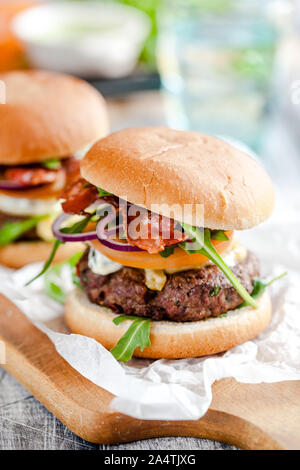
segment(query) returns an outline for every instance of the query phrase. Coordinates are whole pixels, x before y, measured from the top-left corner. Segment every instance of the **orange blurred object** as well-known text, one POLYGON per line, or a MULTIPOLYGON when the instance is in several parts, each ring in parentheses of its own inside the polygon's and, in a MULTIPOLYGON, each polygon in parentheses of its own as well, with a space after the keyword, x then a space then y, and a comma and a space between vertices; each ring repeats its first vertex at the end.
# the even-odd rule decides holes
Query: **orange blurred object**
POLYGON ((11 22, 15 15, 26 9, 41 3, 41 1, 35 0, 0 0, 0 72, 16 69, 25 68, 27 65, 24 49, 18 40, 14 36, 10 28, 11 22))

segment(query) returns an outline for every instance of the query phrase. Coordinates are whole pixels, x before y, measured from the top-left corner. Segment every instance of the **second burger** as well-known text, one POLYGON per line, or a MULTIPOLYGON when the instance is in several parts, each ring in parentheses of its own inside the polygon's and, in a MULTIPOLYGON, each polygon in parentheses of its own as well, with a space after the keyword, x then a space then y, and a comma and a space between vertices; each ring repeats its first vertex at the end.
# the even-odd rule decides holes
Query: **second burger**
MULTIPOLYGON (((79 159, 94 142, 108 133, 108 117, 105 103, 100 93, 84 81, 69 76, 41 71, 30 72, 12 72, 0 75, 0 79, 4 84, 6 100, 0 107, 0 263, 13 268, 19 268, 29 263, 47 260, 52 250, 52 238, 51 225, 60 208, 57 199, 67 186, 79 177, 79 159)), ((57 251, 55 261, 63 261, 83 247, 78 244, 64 244, 57 251)))

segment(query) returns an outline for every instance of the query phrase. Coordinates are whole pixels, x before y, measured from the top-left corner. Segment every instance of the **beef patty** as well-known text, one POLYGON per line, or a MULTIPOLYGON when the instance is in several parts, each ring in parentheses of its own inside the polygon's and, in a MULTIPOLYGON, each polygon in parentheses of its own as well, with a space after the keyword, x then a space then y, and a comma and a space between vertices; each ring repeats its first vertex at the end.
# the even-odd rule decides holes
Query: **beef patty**
MULTIPOLYGON (((190 270, 169 275, 166 284, 161 292, 148 289, 145 283, 144 271, 140 269, 125 267, 115 273, 105 276, 94 273, 88 266, 88 248, 77 266, 77 272, 84 290, 89 299, 93 303, 109 307, 116 313, 147 317, 157 320, 168 320, 180 322, 195 321, 212 316, 217 316, 240 305, 243 300, 232 286, 220 269, 212 263, 198 270, 190 270)), ((252 292, 253 279, 259 275, 259 264, 257 259, 252 253, 248 253, 245 259, 231 269, 248 292, 252 292)))

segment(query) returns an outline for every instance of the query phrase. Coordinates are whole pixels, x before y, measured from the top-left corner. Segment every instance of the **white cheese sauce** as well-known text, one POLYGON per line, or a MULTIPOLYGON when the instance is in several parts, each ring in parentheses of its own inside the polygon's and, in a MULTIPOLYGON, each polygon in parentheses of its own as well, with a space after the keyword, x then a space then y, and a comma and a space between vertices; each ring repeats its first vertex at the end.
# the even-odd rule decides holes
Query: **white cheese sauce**
POLYGON ((35 216, 51 214, 55 213, 60 211, 61 207, 59 202, 57 202, 57 199, 49 199, 45 200, 39 199, 32 199, 20 198, 12 197, 4 195, 0 195, 0 211, 9 214, 19 216, 35 216))
POLYGON ((102 255, 99 251, 94 249, 95 248, 90 248, 88 259, 88 265, 91 270, 96 274, 103 275, 108 275, 114 273, 118 271, 123 267, 122 265, 111 260, 102 255))

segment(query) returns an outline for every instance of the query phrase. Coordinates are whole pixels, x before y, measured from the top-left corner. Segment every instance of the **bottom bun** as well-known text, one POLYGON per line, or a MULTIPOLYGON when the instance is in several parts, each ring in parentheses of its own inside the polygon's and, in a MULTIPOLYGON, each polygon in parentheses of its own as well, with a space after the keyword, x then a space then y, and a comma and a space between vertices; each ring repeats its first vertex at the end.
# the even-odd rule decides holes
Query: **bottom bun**
MULTIPOLYGON (((30 241, 26 242, 18 242, 0 247, 0 264, 13 268, 18 269, 28 264, 46 261, 49 257, 53 248, 53 243, 41 241, 30 241)), ((60 246, 53 261, 59 263, 67 260, 72 256, 79 251, 84 251, 86 247, 83 243, 79 243, 67 243, 60 246)))
MULTIPOLYGON (((222 352, 232 348, 259 335, 269 323, 271 318, 271 302, 268 293, 264 293, 258 300, 258 308, 246 307, 227 312, 227 317, 211 317, 205 320, 181 323, 166 321, 152 321, 150 333, 151 346, 141 351, 137 348, 133 356, 156 359, 163 358, 181 358, 198 357, 222 352)), ((109 309, 91 303, 83 292, 78 288, 70 293, 66 304, 65 317, 68 326, 72 332, 94 338, 106 348, 111 349, 125 333, 132 322, 128 320, 117 326, 111 321, 118 316, 109 309)))

